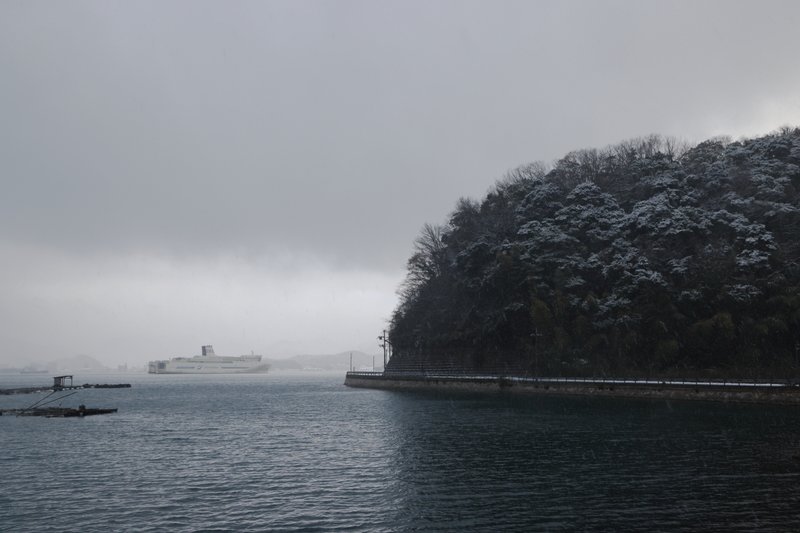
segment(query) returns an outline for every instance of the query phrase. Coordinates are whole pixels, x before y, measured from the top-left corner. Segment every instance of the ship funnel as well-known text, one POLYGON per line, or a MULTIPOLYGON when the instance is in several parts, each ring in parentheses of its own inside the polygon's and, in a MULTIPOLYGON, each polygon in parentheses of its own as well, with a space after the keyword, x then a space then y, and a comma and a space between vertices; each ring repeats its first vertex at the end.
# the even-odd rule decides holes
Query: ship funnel
POLYGON ((205 356, 215 356, 214 351, 212 345, 204 345, 206 346, 202 346, 202 355, 205 356))

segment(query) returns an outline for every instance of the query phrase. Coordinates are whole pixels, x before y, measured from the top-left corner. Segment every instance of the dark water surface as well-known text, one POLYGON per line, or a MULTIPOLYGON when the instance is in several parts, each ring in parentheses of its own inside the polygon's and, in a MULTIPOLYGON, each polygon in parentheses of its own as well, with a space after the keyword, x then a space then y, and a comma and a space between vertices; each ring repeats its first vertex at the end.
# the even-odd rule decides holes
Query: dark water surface
MULTIPOLYGON (((2 416, 0 420, 0 531, 341 531, 461 531, 690 530, 705 531, 800 530, 800 414, 796 408, 711 403, 575 397, 518 397, 495 394, 407 393, 345 388, 342 374, 270 374, 258 376, 152 376, 146 375, 76 376, 76 383, 132 382, 132 389, 87 390, 63 402, 68 406, 119 407, 117 414, 76 419, 2 416)), ((0 388, 45 383, 50 377, 0 375, 0 388)), ((40 395, 0 397, 0 408, 26 406, 40 395)))

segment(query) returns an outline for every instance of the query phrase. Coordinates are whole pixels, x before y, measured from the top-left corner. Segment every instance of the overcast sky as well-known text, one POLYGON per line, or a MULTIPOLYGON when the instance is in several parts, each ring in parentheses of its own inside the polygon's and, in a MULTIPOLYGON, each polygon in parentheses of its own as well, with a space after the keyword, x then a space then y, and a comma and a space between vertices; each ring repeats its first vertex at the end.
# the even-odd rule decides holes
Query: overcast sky
POLYGON ((420 1, 204 2, 192 1, 0 1, 0 364, 29 363, 85 353, 107 364, 141 365, 150 359, 195 354, 204 343, 227 355, 254 352, 273 357, 357 349, 377 354, 376 338, 391 314, 414 238, 424 222, 443 223, 461 195, 479 198, 508 170, 531 161, 552 162, 573 149, 602 146, 654 132, 697 141, 716 135, 749 136, 800 123, 800 1, 420 1))

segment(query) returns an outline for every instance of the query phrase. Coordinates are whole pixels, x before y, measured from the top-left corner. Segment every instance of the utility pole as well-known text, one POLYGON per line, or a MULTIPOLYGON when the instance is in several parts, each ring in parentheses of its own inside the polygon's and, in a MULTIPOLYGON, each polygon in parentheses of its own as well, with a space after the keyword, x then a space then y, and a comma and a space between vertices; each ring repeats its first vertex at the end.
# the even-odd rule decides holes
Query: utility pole
POLYGON ((538 358, 537 343, 538 339, 544 336, 538 330, 538 328, 534 328, 534 333, 530 334, 532 340, 533 362, 534 377, 538 380, 539 376, 538 363, 538 358))
POLYGON ((800 369, 800 362, 798 359, 798 351, 800 351, 800 341, 796 341, 794 347, 794 356, 795 382, 800 382, 798 379, 798 369, 800 369))
POLYGON ((379 346, 383 348, 384 364, 384 371, 385 373, 387 362, 387 345, 391 346, 391 344, 388 340, 385 328, 383 331, 383 335, 377 337, 380 342, 379 346))

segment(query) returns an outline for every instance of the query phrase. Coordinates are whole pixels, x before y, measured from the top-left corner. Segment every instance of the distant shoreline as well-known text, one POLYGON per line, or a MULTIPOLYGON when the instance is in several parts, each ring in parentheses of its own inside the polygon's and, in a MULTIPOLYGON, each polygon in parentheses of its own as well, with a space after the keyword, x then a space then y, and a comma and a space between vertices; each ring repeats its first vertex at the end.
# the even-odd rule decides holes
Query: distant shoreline
POLYGON ((706 401, 792 405, 800 405, 800 386, 779 383, 633 380, 613 379, 547 378, 538 379, 503 376, 460 375, 384 374, 377 372, 347 372, 344 384, 349 387, 394 390, 443 390, 485 392, 503 392, 527 394, 572 395, 635 398, 702 400, 706 401))

